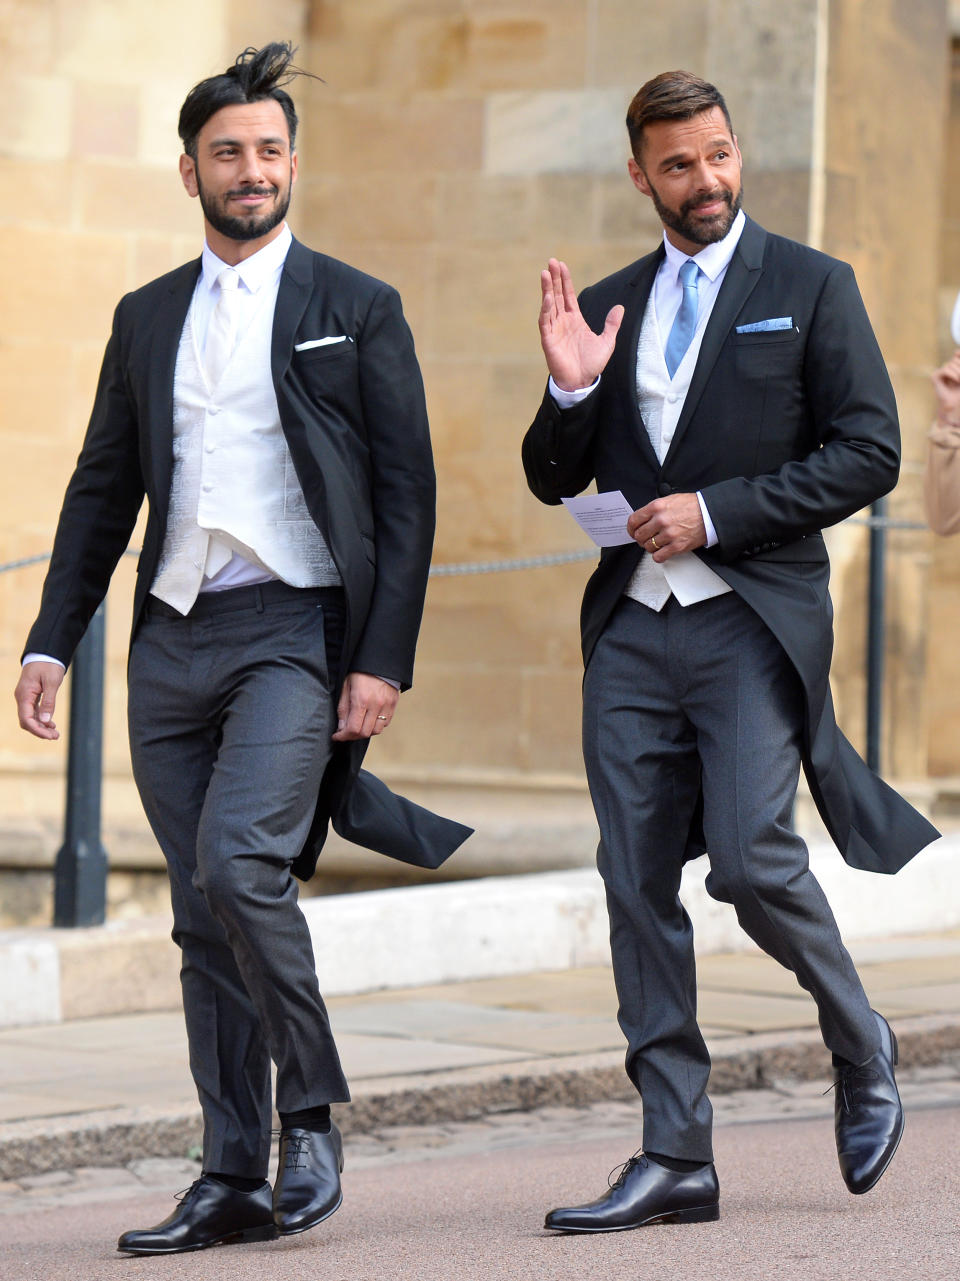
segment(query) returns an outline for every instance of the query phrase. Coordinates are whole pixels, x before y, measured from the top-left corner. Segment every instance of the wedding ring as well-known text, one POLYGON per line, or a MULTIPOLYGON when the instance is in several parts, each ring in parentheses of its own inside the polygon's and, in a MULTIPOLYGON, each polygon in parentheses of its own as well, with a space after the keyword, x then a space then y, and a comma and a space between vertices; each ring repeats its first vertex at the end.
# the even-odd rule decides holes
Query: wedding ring
POLYGON ((659 550, 658 544, 656 540, 656 535, 651 536, 651 542, 654 550, 659 550))
POLYGON ((387 721, 389 718, 386 716, 382 715, 378 715, 376 719, 383 721, 387 721))

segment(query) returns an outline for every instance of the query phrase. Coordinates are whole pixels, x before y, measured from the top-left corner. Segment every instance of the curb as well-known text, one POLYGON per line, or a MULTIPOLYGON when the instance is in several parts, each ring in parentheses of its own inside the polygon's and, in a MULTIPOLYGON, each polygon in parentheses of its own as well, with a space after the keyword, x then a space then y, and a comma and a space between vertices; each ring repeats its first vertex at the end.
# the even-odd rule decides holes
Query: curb
MULTIPOLYGON (((461 1122, 501 1112, 528 1111, 549 1106, 577 1107, 600 1101, 629 1100, 637 1097, 623 1070, 622 1052, 532 1061, 505 1070, 501 1065, 420 1076, 414 1086, 408 1078, 386 1078, 357 1085, 351 1106, 337 1111, 337 1122, 346 1136, 366 1134, 384 1127, 461 1122)), ((13 1180, 67 1168, 123 1165, 144 1157, 183 1157, 200 1142, 200 1110, 116 1109, 91 1113, 14 1122, 0 1126, 0 1178, 13 1180)), ((710 1089, 713 1094, 830 1078, 830 1060, 818 1033, 805 1031, 785 1034, 775 1033, 729 1038, 714 1045, 710 1089)), ((933 1015, 896 1021, 901 1069, 928 1067, 960 1055, 960 1017, 933 1015)))

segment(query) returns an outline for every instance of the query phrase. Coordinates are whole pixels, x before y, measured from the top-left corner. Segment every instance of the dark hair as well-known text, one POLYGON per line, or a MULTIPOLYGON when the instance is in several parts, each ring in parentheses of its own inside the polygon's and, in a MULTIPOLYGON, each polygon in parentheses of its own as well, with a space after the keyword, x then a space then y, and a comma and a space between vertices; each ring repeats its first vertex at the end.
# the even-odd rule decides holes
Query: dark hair
POLYGON ((196 161, 198 135, 206 122, 218 111, 227 106, 245 104, 272 98, 280 104, 287 120, 291 152, 295 146, 298 118, 292 99, 282 86, 301 74, 320 79, 294 66, 292 60, 296 51, 289 42, 271 42, 258 50, 248 46, 226 71, 201 81, 189 92, 180 111, 178 131, 186 153, 196 161))
POLYGON ((689 72, 678 70, 662 73, 645 83, 635 95, 628 109, 626 122, 632 150, 637 163, 641 162, 644 129, 649 124, 660 121, 689 119, 713 108, 720 107, 732 135, 732 124, 724 98, 716 87, 689 72))

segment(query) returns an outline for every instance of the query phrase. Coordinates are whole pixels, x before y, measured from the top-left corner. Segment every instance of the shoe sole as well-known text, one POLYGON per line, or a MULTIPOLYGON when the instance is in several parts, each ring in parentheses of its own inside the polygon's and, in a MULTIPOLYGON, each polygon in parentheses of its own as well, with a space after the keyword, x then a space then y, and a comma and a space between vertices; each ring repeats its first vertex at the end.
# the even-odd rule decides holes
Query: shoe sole
POLYGON ((544 1224, 546 1230, 571 1234, 592 1234, 631 1230, 647 1226, 662 1224, 672 1225, 683 1224, 692 1224, 716 1221, 720 1218, 719 1203, 700 1207, 693 1207, 652 1216, 639 1222, 609 1227, 572 1227, 544 1224))
POLYGON ((336 1204, 331 1208, 318 1217, 305 1224, 292 1228, 285 1228, 277 1226, 275 1230, 279 1236, 289 1236, 299 1234, 315 1227, 330 1217, 339 1209, 342 1204, 342 1192, 340 1197, 336 1204))
POLYGON ((212 1240, 189 1245, 164 1248, 117 1247, 119 1253, 139 1256, 160 1255, 193 1252, 204 1249, 224 1245, 248 1243, 275 1240, 280 1235, 275 1225, 265 1225, 261 1227, 248 1229, 225 1235, 212 1240))

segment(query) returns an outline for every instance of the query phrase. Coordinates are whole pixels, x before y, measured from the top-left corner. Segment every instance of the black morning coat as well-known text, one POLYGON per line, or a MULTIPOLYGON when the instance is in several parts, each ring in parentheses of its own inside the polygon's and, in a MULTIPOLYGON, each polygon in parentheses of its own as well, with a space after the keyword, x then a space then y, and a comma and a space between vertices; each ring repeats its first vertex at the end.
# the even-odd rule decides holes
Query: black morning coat
MULTIPOLYGON (((664 253, 663 247, 584 291, 580 301, 585 319, 598 334, 610 309, 619 302, 626 308, 613 355, 595 392, 577 406, 562 411, 547 393, 522 445, 529 488, 546 504, 577 494, 595 480, 599 491, 621 490, 634 510, 663 495, 701 491, 718 536, 718 545, 696 553, 751 607, 777 637, 801 678, 805 696, 802 761, 812 795, 831 837, 851 867, 893 874, 940 833, 866 766, 836 725, 829 683, 833 638, 828 557, 821 531, 868 505, 895 485, 899 470, 899 428, 893 391, 850 266, 769 232, 748 219, 711 313, 679 424, 661 466, 656 457, 638 410, 635 377, 638 336, 649 294, 664 253), (788 327, 738 332, 742 326, 786 318, 788 327)), ((585 592, 580 618, 585 663, 644 551, 633 543, 604 550, 585 592)), ((695 820, 688 855, 703 853, 703 834, 695 820)))
MULTIPOLYGON (((435 524, 435 481, 422 382, 411 336, 394 289, 332 258, 311 251, 294 239, 281 276, 274 319, 271 361, 281 423, 309 510, 325 538, 343 580, 347 613, 342 672, 361 671, 411 684, 435 524), (296 352, 296 344, 341 334, 345 340, 296 352)), ((85 442, 65 497, 39 612, 25 649, 70 660, 130 539, 145 494, 148 516, 134 599, 132 637, 136 635, 163 544, 172 476, 173 379, 180 336, 201 267, 197 259, 124 297, 116 310, 85 442)), ((304 879, 312 874, 330 822, 345 838, 411 864, 437 868, 472 831, 395 795, 361 766, 367 743, 337 744, 323 780, 315 823, 293 870, 304 879)))

